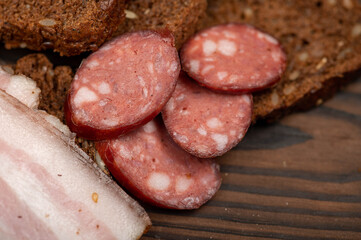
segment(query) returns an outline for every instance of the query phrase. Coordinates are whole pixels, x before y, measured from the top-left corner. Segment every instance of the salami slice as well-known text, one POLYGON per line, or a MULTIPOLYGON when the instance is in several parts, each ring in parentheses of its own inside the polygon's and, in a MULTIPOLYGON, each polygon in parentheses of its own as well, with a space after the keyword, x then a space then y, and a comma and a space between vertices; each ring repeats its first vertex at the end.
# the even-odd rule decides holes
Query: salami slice
POLYGON ((112 140, 107 140, 96 143, 97 150, 112 174, 122 185, 139 198, 154 205, 166 208, 177 209, 194 209, 199 207, 211 198, 216 192, 220 186, 221 182, 219 167, 214 160, 208 159, 200 159, 193 156, 184 151, 172 141, 165 128, 160 118, 156 118, 140 128, 130 133, 112 140))
POLYGON ((181 50, 181 59, 183 68, 190 76, 201 84, 214 90, 232 93, 252 92, 266 88, 276 83, 280 78, 286 67, 286 56, 277 40, 269 35, 258 30, 251 26, 242 24, 229 24, 215 26, 202 31, 197 34, 186 43, 181 50))
POLYGON ((209 158, 222 155, 241 141, 251 123, 252 109, 252 94, 233 95, 220 93, 216 93, 206 88, 199 86, 196 82, 192 81, 184 74, 180 75, 176 88, 170 99, 162 111, 162 115, 167 129, 175 142, 188 152, 200 158, 209 158))
POLYGON ((114 39, 101 47, 98 51, 90 55, 81 65, 74 78, 65 106, 66 121, 70 129, 80 136, 88 139, 97 140, 111 138, 127 132, 149 121, 157 115, 166 103, 174 89, 180 69, 179 59, 172 34, 165 32, 141 31, 126 34, 114 39))

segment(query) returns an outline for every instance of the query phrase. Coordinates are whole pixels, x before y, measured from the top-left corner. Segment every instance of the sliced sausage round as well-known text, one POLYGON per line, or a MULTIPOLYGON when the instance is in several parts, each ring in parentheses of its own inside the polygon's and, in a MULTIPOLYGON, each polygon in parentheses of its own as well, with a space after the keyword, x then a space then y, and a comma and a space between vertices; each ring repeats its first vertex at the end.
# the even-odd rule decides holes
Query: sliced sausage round
POLYGON ((70 129, 81 137, 94 140, 98 140, 110 138, 123 134, 149 121, 158 114, 169 98, 174 89, 180 69, 180 64, 178 54, 174 44, 174 38, 169 32, 141 31, 126 34, 116 38, 102 46, 99 50, 89 56, 81 65, 74 78, 65 106, 66 121, 70 129))
POLYGON ((249 25, 241 24, 227 24, 212 27, 200 32, 190 39, 181 49, 181 59, 183 68, 190 76, 201 84, 214 90, 232 93, 251 92, 266 88, 276 83, 280 78, 286 67, 286 56, 277 40, 269 35, 260 31, 249 25))
POLYGON ((160 118, 156 118, 138 129, 132 132, 112 140, 107 140, 96 143, 97 150, 108 168, 112 174, 119 182, 123 186, 140 199, 151 204, 161 207, 175 209, 194 209, 198 208, 212 197, 220 187, 221 181, 219 166, 213 159, 199 159, 187 153, 174 143, 168 134, 160 118))
POLYGON ((193 155, 202 158, 209 158, 219 156, 225 153, 241 141, 249 127, 251 122, 253 101, 252 103, 252 94, 233 95, 229 94, 217 93, 200 86, 195 82, 189 79, 186 75, 181 73, 175 90, 170 99, 162 111, 162 115, 167 129, 174 141, 185 150, 193 155))

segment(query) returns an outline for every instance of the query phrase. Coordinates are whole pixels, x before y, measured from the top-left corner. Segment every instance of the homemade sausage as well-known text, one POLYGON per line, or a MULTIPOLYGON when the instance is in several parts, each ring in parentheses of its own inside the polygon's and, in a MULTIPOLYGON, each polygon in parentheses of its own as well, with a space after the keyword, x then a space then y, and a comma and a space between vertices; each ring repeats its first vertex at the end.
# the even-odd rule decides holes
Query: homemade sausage
POLYGON ((174 89, 180 69, 180 65, 177 51, 174 45, 174 38, 169 32, 141 31, 140 32, 128 33, 116 38, 104 45, 96 52, 92 54, 82 63, 73 80, 65 105, 66 122, 71 130, 81 137, 94 140, 100 140, 115 137, 130 131, 154 118, 166 103, 174 89))

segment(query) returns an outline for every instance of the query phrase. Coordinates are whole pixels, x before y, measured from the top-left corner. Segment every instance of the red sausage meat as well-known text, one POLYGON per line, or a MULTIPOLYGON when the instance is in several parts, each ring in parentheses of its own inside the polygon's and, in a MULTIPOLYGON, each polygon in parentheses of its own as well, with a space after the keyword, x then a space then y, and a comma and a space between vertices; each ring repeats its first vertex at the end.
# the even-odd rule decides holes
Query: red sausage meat
POLYGON ((141 199, 156 206, 175 209, 194 209, 199 207, 211 198, 216 192, 220 186, 221 182, 219 167, 214 160, 208 159, 200 159, 193 156, 184 151, 173 142, 159 118, 149 122, 140 128, 116 139, 103 141, 96 144, 97 151, 114 177, 126 188, 136 196, 141 199))
POLYGON ((189 79, 186 75, 181 73, 175 90, 162 112, 166 128, 176 143, 188 152, 200 158, 208 158, 222 155, 241 141, 251 123, 252 107, 253 103, 251 94, 232 95, 230 94, 217 93, 200 86, 195 82, 189 79))
POLYGON ((251 26, 242 24, 226 24, 209 28, 198 33, 185 44, 181 51, 181 59, 183 68, 190 76, 201 84, 213 90, 232 93, 251 92, 266 88, 276 83, 280 78, 286 67, 286 56, 277 40, 269 35, 258 30, 251 26))
POLYGON ((126 34, 114 39, 103 46, 84 61, 77 72, 72 83, 65 105, 66 122, 71 130, 80 136, 88 139, 97 140, 111 138, 127 132, 149 121, 157 115, 168 100, 174 89, 180 69, 180 65, 177 51, 174 45, 174 38, 169 32, 141 31, 126 34))

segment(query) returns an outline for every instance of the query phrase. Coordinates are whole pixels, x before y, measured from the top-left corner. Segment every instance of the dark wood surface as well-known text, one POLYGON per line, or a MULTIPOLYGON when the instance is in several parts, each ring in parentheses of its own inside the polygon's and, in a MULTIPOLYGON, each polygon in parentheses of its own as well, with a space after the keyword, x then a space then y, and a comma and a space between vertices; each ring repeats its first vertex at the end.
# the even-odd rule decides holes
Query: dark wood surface
POLYGON ((211 239, 280 239, 361 239, 361 77, 358 80, 347 86, 333 98, 318 107, 306 112, 293 114, 271 125, 253 126, 247 134, 246 138, 234 149, 219 159, 224 183, 214 198, 198 210, 192 211, 172 211, 146 207, 154 225, 142 239, 196 240, 211 239))

